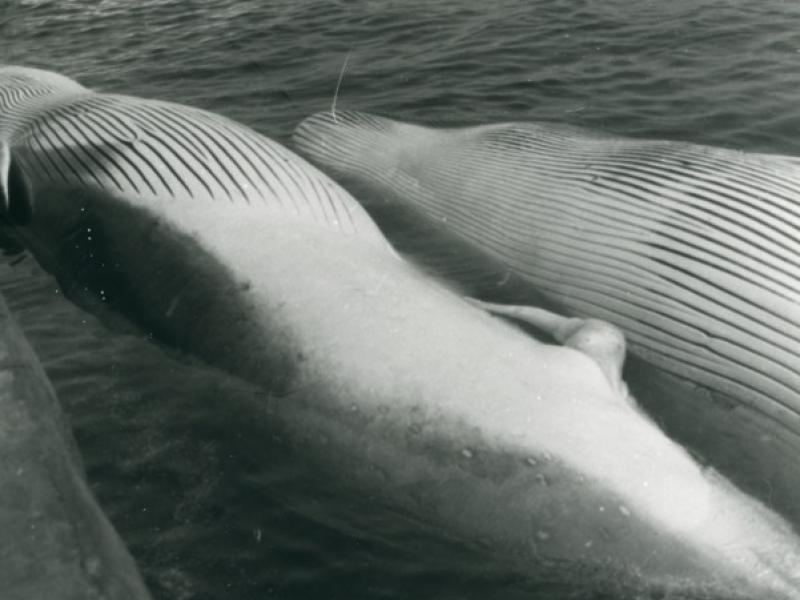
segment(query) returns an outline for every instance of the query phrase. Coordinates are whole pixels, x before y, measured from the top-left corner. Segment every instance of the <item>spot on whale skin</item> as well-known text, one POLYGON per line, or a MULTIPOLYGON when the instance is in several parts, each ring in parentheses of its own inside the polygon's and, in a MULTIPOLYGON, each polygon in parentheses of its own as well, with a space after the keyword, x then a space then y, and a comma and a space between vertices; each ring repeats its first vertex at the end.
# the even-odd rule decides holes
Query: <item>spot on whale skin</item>
POLYGON ((97 556, 91 556, 86 558, 83 565, 85 570, 89 577, 94 579, 99 578, 102 564, 101 561, 97 556))
POLYGON ((180 303, 180 293, 173 298, 165 312, 165 316, 169 318, 173 315, 180 303))

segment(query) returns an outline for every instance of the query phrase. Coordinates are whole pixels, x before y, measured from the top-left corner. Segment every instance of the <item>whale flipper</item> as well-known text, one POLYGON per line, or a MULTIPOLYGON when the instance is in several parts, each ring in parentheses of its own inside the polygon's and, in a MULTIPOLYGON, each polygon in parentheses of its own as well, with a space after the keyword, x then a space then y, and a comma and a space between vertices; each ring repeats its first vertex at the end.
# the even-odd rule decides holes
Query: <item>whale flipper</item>
POLYGON ((492 314, 514 319, 528 323, 548 334, 554 339, 566 346, 579 350, 594 360, 602 370, 613 390, 630 403, 627 387, 622 377, 622 370, 626 353, 625 336, 619 328, 607 321, 596 319, 587 319, 567 317, 539 307, 519 305, 509 305, 470 300, 474 304, 492 314))
POLYGON ((15 163, 10 148, 7 144, 0 142, 0 214, 5 215, 12 224, 26 224, 30 221, 32 208, 30 198, 29 187, 26 177, 15 163))
POLYGON ((3 142, 0 142, 0 208, 2 208, 2 212, 7 212, 10 206, 9 193, 9 188, 8 184, 9 180, 10 162, 10 150, 7 144, 3 142))

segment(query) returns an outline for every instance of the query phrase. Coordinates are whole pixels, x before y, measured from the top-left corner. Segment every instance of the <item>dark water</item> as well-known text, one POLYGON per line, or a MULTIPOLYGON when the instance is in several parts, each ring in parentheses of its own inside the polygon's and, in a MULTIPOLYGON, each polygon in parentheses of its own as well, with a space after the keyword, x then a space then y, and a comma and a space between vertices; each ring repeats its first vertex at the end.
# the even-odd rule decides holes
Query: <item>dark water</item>
MULTIPOLYGON (((332 1, 0 0, 0 62, 55 69, 98 89, 167 99, 201 106, 238 119, 283 142, 303 116, 330 108, 339 73, 349 53, 337 105, 433 124, 523 120, 553 120, 624 134, 689 140, 751 150, 800 155, 800 4, 792 0, 656 0, 501 0, 496 2, 396 0, 332 1)), ((353 497, 273 442, 268 425, 256 420, 260 392, 190 359, 156 346, 144 332, 112 333, 64 300, 54 283, 26 257, 5 257, 0 264, 0 288, 40 354, 75 427, 94 489, 134 553, 157 599, 366 598, 565 598, 577 591, 526 582, 436 531, 386 510, 370 498, 353 497)))

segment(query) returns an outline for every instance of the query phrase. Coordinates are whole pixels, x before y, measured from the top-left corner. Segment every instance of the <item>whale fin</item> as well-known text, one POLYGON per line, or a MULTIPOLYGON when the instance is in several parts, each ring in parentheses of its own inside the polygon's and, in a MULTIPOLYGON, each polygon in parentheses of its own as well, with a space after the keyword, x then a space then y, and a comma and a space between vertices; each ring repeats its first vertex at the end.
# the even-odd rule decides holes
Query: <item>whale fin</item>
POLYGON ((3 214, 7 214, 10 206, 9 193, 9 184, 8 186, 10 167, 10 150, 8 146, 5 142, 0 142, 0 211, 3 214))
POLYGON ((0 142, 0 218, 12 224, 23 225, 29 223, 31 216, 31 206, 29 190, 26 180, 18 165, 14 163, 9 145, 5 142, 0 142))
POLYGON ((596 362, 604 373, 612 388, 622 398, 630 402, 627 387, 622 377, 622 368, 625 360, 626 348, 625 336, 619 328, 605 320, 574 318, 566 317, 545 309, 533 306, 497 304, 468 299, 471 303, 494 315, 511 318, 528 323, 549 334, 552 338, 566 346, 579 350, 596 362))

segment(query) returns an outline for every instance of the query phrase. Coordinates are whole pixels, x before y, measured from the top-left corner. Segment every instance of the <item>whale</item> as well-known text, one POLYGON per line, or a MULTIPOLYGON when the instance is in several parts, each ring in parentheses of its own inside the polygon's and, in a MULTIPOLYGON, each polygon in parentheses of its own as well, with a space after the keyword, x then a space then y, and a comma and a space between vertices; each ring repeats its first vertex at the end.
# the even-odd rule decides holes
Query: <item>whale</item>
POLYGON ((535 581, 559 582, 583 597, 604 593, 633 598, 645 593, 696 593, 719 597, 800 599, 800 538, 786 520, 670 440, 618 380, 624 351, 618 328, 599 319, 573 319, 545 309, 529 318, 564 341, 556 345, 537 340, 429 275, 397 253, 360 203, 319 169, 275 141, 221 115, 174 103, 92 91, 64 76, 28 67, 0 67, 0 123, 2 211, 8 233, 30 250, 70 296, 88 308, 123 314, 159 342, 191 354, 264 390, 262 402, 251 408, 254 424, 267 419, 279 438, 348 487, 440 530, 535 581))
POLYGON ((61 600, 95 599, 100 600, 150 600, 150 596, 131 556, 90 490, 74 438, 51 385, 38 358, 0 295, 0 410, 3 416, 0 428, 0 576, 3 598, 7 600, 28 600, 34 598, 61 600))
POLYGON ((366 113, 341 112, 313 114, 297 127, 293 141, 301 153, 375 206, 387 203, 406 208, 413 219, 431 226, 421 234, 446 244, 459 243, 496 266, 498 286, 481 290, 488 301, 510 276, 524 288, 515 297, 492 302, 494 313, 524 322, 528 303, 545 303, 565 315, 603 319, 618 326, 625 335, 632 359, 626 372, 638 399, 672 436, 800 525, 800 169, 800 160, 791 157, 750 153, 681 142, 626 138, 555 123, 504 123, 454 128, 431 128, 366 113))

